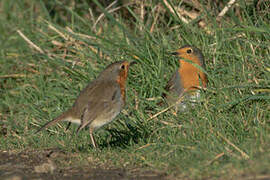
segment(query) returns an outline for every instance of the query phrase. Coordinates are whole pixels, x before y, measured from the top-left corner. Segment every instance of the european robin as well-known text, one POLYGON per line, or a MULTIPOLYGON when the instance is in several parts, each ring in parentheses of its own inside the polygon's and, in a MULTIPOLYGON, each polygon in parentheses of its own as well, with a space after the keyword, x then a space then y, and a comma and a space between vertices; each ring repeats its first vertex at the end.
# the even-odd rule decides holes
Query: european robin
POLYGON ((82 129, 87 126, 89 126, 89 131, 92 144, 96 148, 97 146, 93 135, 94 131, 107 124, 111 122, 120 112, 123 108, 125 104, 125 95, 126 87, 125 83, 127 79, 129 67, 136 62, 120 61, 111 64, 102 72, 100 74, 96 79, 89 83, 87 87, 82 90, 72 107, 53 120, 47 123, 39 129, 36 133, 60 121, 70 121, 68 122, 79 124, 77 131, 77 133, 82 129))
POLYGON ((170 79, 165 89, 168 93, 164 95, 168 104, 172 104, 176 103, 177 105, 176 107, 182 110, 186 109, 186 101, 195 102, 199 100, 200 96, 200 90, 199 92, 200 87, 206 87, 208 81, 206 74, 197 67, 195 66, 197 65, 205 69, 204 57, 200 49, 189 45, 186 45, 171 54, 178 56, 179 67, 170 79))

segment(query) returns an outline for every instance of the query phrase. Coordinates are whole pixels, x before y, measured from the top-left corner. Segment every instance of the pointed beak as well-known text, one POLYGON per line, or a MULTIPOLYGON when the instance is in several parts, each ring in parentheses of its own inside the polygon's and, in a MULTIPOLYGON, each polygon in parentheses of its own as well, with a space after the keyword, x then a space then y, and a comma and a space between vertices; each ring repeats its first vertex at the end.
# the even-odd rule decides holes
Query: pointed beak
POLYGON ((169 54, 173 55, 179 55, 179 53, 177 52, 173 52, 169 54))

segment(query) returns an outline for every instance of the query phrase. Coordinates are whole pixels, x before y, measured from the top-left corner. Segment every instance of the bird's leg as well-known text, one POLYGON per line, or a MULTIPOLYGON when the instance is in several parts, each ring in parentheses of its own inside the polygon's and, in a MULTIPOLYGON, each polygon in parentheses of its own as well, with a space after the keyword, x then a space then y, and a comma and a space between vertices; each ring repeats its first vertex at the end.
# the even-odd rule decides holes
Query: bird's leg
POLYGON ((93 134, 93 129, 91 128, 89 128, 90 138, 91 138, 92 144, 94 147, 94 148, 98 148, 97 147, 93 134))
POLYGON ((69 122, 65 130, 66 132, 68 130, 71 124, 71 122, 69 122))

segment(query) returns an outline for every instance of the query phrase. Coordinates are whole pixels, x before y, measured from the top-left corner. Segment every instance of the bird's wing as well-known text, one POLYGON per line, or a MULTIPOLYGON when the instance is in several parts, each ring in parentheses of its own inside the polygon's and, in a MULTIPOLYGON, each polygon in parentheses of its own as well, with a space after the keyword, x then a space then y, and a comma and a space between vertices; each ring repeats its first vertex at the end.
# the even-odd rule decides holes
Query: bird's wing
POLYGON ((91 92, 88 96, 85 96, 87 103, 84 105, 81 120, 81 125, 77 128, 77 133, 82 129, 87 126, 94 120, 99 116, 103 115, 107 113, 111 110, 112 106, 118 102, 121 101, 121 91, 119 86, 116 82, 114 83, 106 83, 98 84, 91 92))
POLYGON ((166 87, 165 88, 165 89, 167 92, 163 94, 163 98, 164 97, 166 98, 168 102, 174 102, 175 100, 176 99, 183 94, 184 90, 183 86, 181 84, 181 79, 179 74, 177 70, 168 82, 166 87))
POLYGON ((175 75, 176 77, 175 73, 170 79, 167 84, 165 88, 166 91, 170 91, 172 88, 173 90, 174 84, 176 78, 175 75))
POLYGON ((179 74, 177 70, 170 79, 167 84, 165 88, 166 91, 171 93, 174 92, 174 93, 178 91, 181 91, 182 89, 183 88, 179 85, 177 87, 176 82, 178 81, 180 83, 181 80, 179 74))

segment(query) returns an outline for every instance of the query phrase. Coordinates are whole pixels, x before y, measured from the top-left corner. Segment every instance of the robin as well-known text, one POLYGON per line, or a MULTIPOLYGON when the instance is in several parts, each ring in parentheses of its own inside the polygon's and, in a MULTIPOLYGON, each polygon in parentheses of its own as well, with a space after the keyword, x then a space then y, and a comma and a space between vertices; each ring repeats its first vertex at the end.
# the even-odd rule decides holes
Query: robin
POLYGON ((93 136, 93 132, 103 126, 112 121, 120 112, 123 108, 125 104, 125 92, 126 87, 125 83, 127 79, 129 67, 136 62, 120 61, 111 64, 108 66, 106 68, 102 73, 85 88, 81 92, 77 98, 75 102, 71 108, 56 118, 42 126, 36 133, 60 121, 69 121, 70 123, 74 123, 79 124, 77 131, 78 134, 84 127, 89 126, 89 130, 91 141, 95 149, 97 146, 95 140, 93 136))
POLYGON ((173 75, 170 79, 165 89, 168 93, 163 95, 165 98, 168 104, 174 104, 174 103, 178 104, 177 108, 180 108, 180 110, 186 109, 186 100, 194 103, 199 100, 200 96, 200 92, 199 90, 201 86, 205 88, 208 82, 206 74, 202 71, 196 65, 201 67, 205 69, 204 57, 200 49, 189 45, 185 45, 176 51, 171 54, 176 55, 179 59, 179 67, 177 71, 173 75))

